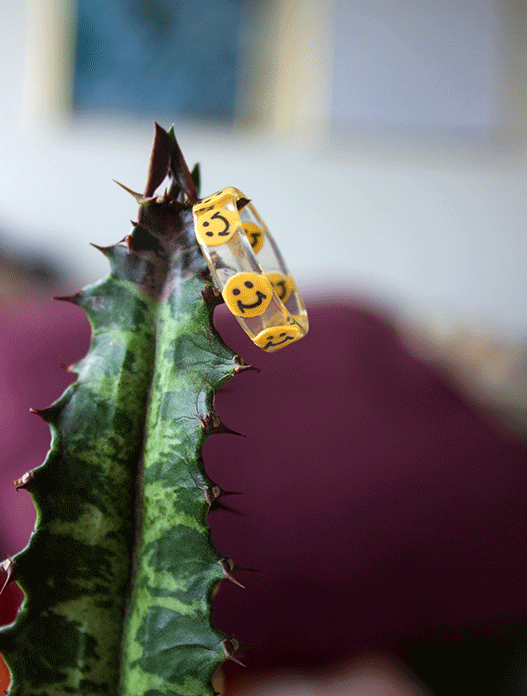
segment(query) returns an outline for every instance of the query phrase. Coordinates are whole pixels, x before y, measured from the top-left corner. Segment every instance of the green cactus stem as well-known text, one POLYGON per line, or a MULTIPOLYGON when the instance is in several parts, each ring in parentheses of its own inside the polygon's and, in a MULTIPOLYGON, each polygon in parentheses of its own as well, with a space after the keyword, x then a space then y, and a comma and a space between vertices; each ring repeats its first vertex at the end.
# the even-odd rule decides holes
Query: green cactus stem
POLYGON ((227 431, 213 410, 213 391, 243 368, 213 329, 212 314, 217 295, 206 284, 207 269, 194 237, 191 206, 198 198, 199 169, 189 172, 171 128, 167 133, 157 123, 145 194, 133 194, 140 205, 138 221, 123 242, 101 249, 111 264, 111 275, 66 300, 84 308, 92 325, 91 351, 73 368, 79 379, 51 407, 37 413, 50 425, 53 443, 44 464, 16 483, 29 491, 37 509, 37 525, 26 549, 8 562, 6 569, 24 591, 24 603, 15 622, 0 632, 0 649, 13 673, 10 696, 212 696, 211 677, 227 656, 233 655, 234 644, 212 627, 210 601, 213 590, 233 565, 213 547, 206 519, 210 504, 222 492, 205 474, 200 450, 208 435, 227 431), (158 198, 154 193, 168 174, 168 189, 158 198))

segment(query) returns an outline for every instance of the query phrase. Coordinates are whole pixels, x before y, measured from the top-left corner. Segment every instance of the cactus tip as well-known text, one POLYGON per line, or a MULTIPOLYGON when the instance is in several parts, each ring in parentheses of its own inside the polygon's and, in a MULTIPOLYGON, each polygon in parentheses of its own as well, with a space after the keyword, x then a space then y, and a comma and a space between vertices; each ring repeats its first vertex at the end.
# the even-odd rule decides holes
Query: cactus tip
POLYGON ((170 167, 170 161, 171 141, 167 132, 154 120, 154 136, 150 158, 148 166, 147 177, 143 198, 147 198, 153 196, 156 190, 168 174, 170 167))
POLYGON ((170 173, 173 179, 170 189, 170 194, 176 197, 181 193, 191 202, 196 202, 198 199, 198 194, 196 184, 190 172, 174 134, 172 127, 167 134, 170 142, 170 173))

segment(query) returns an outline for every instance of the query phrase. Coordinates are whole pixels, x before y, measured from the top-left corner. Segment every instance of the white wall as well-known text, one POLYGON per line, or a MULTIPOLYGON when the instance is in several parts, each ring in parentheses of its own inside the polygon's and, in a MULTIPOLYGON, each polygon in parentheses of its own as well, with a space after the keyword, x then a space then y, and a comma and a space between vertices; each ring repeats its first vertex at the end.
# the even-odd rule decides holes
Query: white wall
MULTIPOLYGON (((247 130, 227 133, 217 129, 176 124, 176 133, 189 163, 201 161, 205 194, 229 184, 239 187, 252 199, 278 241, 302 291, 307 295, 370 292, 402 307, 427 312, 445 312, 486 319, 512 331, 527 334, 527 243, 525 234, 527 166, 524 145, 492 150, 413 143, 384 144, 375 138, 345 142, 306 142, 289 134, 263 134, 247 130)), ((107 273, 106 261, 88 242, 107 246, 126 235, 136 211, 136 202, 111 181, 116 179, 138 191, 143 186, 152 133, 151 120, 131 122, 81 121, 51 125, 23 122, 22 87, 24 72, 25 3, 0 2, 0 22, 3 29, 0 82, 0 132, 2 159, 0 170, 0 227, 20 246, 43 245, 75 269, 81 283, 90 282, 107 273)), ((160 122, 166 127, 171 123, 161 115, 160 122)))

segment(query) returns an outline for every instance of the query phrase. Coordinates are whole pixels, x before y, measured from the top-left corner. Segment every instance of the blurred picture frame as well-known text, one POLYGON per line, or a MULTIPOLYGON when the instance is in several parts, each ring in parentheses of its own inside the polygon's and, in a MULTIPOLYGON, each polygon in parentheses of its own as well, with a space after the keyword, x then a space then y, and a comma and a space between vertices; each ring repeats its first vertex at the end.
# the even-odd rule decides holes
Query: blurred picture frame
POLYGON ((73 109, 75 113, 139 114, 174 113, 180 118, 233 120, 236 110, 238 68, 243 56, 244 16, 242 0, 102 0, 77 0, 75 35, 75 62, 73 74, 73 109))

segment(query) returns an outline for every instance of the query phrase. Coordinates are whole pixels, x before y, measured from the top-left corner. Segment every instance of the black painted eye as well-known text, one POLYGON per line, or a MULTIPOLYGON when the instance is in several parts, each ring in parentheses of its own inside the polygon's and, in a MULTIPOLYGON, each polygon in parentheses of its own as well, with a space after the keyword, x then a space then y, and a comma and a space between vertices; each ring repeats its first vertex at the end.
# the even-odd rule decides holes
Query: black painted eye
POLYGON ((252 288, 253 287, 253 283, 249 281, 247 281, 243 284, 248 288, 252 288))
POLYGON ((239 290, 241 289, 235 288, 234 288, 232 292, 233 295, 239 295, 241 291, 239 290))
POLYGON ((207 227, 211 224, 208 222, 203 222, 203 226, 206 227, 207 227))
POLYGON ((286 336, 286 333, 284 332, 280 334, 281 337, 286 336))
POLYGON ((275 335, 268 335, 267 338, 268 341, 273 340, 274 336, 275 335))
POLYGON ((214 233, 212 232, 206 232, 206 234, 205 232, 206 236, 213 237, 214 235, 214 233))

